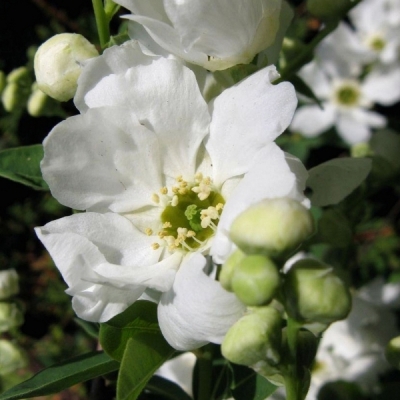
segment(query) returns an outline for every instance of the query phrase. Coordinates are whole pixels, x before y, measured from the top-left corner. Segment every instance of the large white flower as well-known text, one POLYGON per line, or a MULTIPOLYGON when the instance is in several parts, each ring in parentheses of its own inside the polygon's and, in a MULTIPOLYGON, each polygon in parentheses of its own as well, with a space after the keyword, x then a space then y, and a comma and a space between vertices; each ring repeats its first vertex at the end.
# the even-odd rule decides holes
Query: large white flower
POLYGON ((73 296, 73 307, 79 316, 90 321, 106 321, 126 308, 140 297, 151 296, 157 301, 160 327, 167 340, 177 349, 195 348, 210 341, 220 343, 228 328, 243 313, 243 306, 214 280, 213 271, 205 256, 211 255, 215 261, 222 263, 231 252, 233 246, 227 235, 233 219, 250 205, 264 198, 288 196, 302 200, 306 172, 298 160, 284 154, 272 141, 289 125, 296 106, 295 91, 290 83, 270 84, 278 76, 274 67, 267 67, 219 95, 212 104, 207 105, 201 95, 193 72, 175 60, 145 56, 135 42, 127 42, 124 46, 111 48, 98 58, 90 61, 82 73, 75 102, 82 114, 60 122, 43 142, 45 155, 41 165, 43 174, 55 198, 71 208, 85 211, 50 223, 37 229, 37 233, 49 251, 69 287, 67 293, 73 296))
POLYGON ((280 25, 280 20, 285 21, 287 15, 292 15, 292 11, 286 3, 281 0, 154 0, 118 0, 114 1, 130 10, 133 14, 125 17, 142 25, 150 36, 162 49, 191 63, 200 65, 210 70, 219 70, 228 68, 234 65, 251 62, 255 55, 273 44, 280 25))
POLYGON ((370 137, 372 128, 379 128, 385 126, 387 119, 378 113, 370 110, 381 91, 373 91, 374 82, 368 81, 362 82, 356 78, 341 76, 339 69, 330 64, 331 68, 324 68, 324 64, 320 65, 314 61, 301 68, 299 74, 310 87, 321 101, 322 109, 316 104, 305 104, 297 110, 290 128, 308 137, 316 136, 335 126, 339 135, 349 144, 367 141, 370 137))

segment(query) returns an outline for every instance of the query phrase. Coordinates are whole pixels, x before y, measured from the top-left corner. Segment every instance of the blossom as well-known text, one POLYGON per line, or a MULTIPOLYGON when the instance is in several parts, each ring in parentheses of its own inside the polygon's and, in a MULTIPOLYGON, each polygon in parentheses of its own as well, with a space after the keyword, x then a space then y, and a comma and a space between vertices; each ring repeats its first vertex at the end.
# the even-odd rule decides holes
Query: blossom
POLYGON ((326 131, 334 125, 338 133, 347 143, 352 144, 366 141, 370 138, 372 128, 380 128, 386 125, 386 119, 378 113, 370 110, 376 97, 380 96, 381 90, 373 92, 376 85, 374 81, 361 81, 354 77, 347 77, 340 74, 340 68, 335 68, 332 63, 330 68, 324 68, 324 64, 319 65, 315 60, 302 68, 299 73, 300 77, 311 87, 316 95, 321 101, 322 108, 315 104, 306 104, 298 109, 291 125, 292 131, 297 131, 307 137, 314 137, 326 131))
POLYGON ((290 83, 270 84, 278 76, 274 66, 265 68, 224 92, 208 105, 202 97, 193 72, 178 61, 144 55, 137 44, 131 41, 120 47, 109 48, 101 57, 89 61, 81 76, 75 102, 81 113, 62 122, 54 128, 44 142, 45 155, 41 165, 43 175, 56 199, 70 208, 87 211, 54 221, 35 230, 50 253, 69 287, 74 310, 83 319, 103 322, 120 313, 139 298, 151 298, 158 303, 158 317, 161 330, 171 345, 178 349, 196 348, 210 341, 220 343, 227 330, 243 314, 243 306, 232 294, 225 291, 215 279, 215 267, 208 261, 223 262, 235 248, 227 236, 232 220, 248 206, 265 198, 288 196, 302 201, 306 171, 298 160, 284 153, 272 142, 289 124, 296 106, 294 89, 290 83))
MULTIPOLYGON (((125 17, 142 25, 156 45, 170 53, 191 63, 200 65, 212 71, 225 69, 238 64, 251 62, 255 55, 274 44, 281 22, 284 26, 288 15, 293 15, 290 7, 281 0, 197 0, 193 1, 171 0, 160 0, 149 2, 145 0, 117 0, 116 2, 133 13, 125 17)), ((148 43, 149 37, 143 40, 148 43)), ((155 48, 153 43, 150 47, 155 48)))

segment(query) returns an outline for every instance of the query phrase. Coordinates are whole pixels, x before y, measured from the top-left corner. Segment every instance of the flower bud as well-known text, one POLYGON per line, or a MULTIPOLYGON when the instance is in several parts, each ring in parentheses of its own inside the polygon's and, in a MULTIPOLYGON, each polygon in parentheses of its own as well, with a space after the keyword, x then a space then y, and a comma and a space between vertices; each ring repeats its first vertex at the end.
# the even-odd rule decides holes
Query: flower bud
POLYGON ((2 93, 6 85, 6 77, 4 72, 0 70, 0 94, 2 93))
POLYGON ((354 0, 307 0, 307 7, 310 13, 314 16, 323 20, 335 19, 339 19, 344 16, 350 8, 354 0))
POLYGON ((400 336, 391 339, 386 348, 385 353, 386 358, 389 363, 394 367, 398 369, 400 369, 400 336))
POLYGON ((283 287, 284 293, 285 308, 289 316, 301 322, 310 322, 331 323, 338 320, 344 319, 350 311, 351 307, 351 296, 348 288, 344 282, 336 275, 332 267, 323 264, 317 260, 307 259, 297 261, 286 274, 283 287))
POLYGON ((6 340, 0 340, 0 376, 16 371, 17 369, 25 367, 27 364, 26 356, 22 350, 22 349, 10 341, 6 340))
POLYGON ((18 276, 17 272, 13 269, 6 270, 0 271, 0 301, 11 297, 19 292, 18 276))
POLYGON ((221 349, 223 356, 231 362, 243 365, 251 366, 263 360, 272 365, 276 365, 280 359, 281 337, 281 326, 282 320, 279 312, 274 307, 263 307, 252 310, 251 313, 246 315, 240 319, 230 328, 225 337, 222 344, 221 349))
POLYGON ((267 257, 260 255, 250 255, 240 260, 234 269, 231 281, 232 288, 237 297, 245 304, 249 306, 260 306, 269 303, 273 298, 280 284, 280 275, 278 270, 274 263, 267 257))
POLYGON ((63 33, 52 37, 40 46, 37 51, 34 58, 34 66, 36 78, 39 88, 45 93, 56 100, 63 101, 67 101, 73 97, 77 88, 77 81, 85 60, 95 57, 99 55, 95 47, 89 41, 79 34, 63 33))
POLYGON ((220 272, 219 277, 219 281, 223 288, 228 291, 233 291, 231 284, 234 270, 236 266, 246 255, 240 250, 236 250, 226 261, 223 265, 220 272))
POLYGON ((22 66, 13 70, 8 74, 6 79, 7 83, 16 83, 22 86, 26 87, 30 85, 31 80, 29 71, 26 67, 22 66))
POLYGON ((264 254, 273 257, 277 256, 287 251, 294 249, 313 232, 313 220, 311 214, 302 204, 295 200, 288 198, 277 198, 275 199, 266 199, 252 206, 238 216, 234 221, 231 228, 230 235, 233 242, 242 250, 247 253, 264 254))
POLYGON ((27 105, 27 110, 29 114, 33 117, 50 116, 56 116, 65 117, 65 114, 59 102, 50 97, 42 91, 37 87, 37 83, 32 84, 32 92, 28 100, 27 105))
POLYGON ((23 314, 15 303, 0 302, 0 332, 6 332, 16 327, 20 326, 23 322, 23 314))

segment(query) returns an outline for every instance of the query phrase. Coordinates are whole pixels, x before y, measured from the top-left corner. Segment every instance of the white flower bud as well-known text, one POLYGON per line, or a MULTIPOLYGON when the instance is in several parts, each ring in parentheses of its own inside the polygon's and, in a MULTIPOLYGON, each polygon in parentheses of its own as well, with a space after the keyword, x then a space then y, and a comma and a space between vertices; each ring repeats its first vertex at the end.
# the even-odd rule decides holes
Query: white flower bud
POLYGON ((278 364, 280 360, 281 338, 281 325, 282 321, 280 313, 274 307, 263 307, 252 310, 250 314, 246 315, 240 319, 230 328, 225 337, 221 346, 221 350, 224 357, 234 363, 244 365, 251 366, 263 361, 265 361, 272 365, 278 364))
POLYGON ((295 200, 288 198, 277 198, 275 199, 266 199, 252 206, 238 216, 234 221, 231 227, 230 236, 233 242, 242 250, 247 253, 260 254, 264 254, 273 257, 281 254, 289 250, 293 250, 313 232, 314 226, 312 217, 310 213, 302 204, 295 200))
POLYGON ((0 332, 6 332, 16 327, 20 326, 23 322, 23 315, 19 308, 18 308, 17 304, 13 303, 0 302, 0 332))
POLYGON ((51 97, 60 101, 67 101, 73 97, 77 88, 77 81, 85 60, 95 57, 99 55, 95 47, 89 41, 79 34, 63 33, 54 36, 41 45, 35 55, 34 62, 34 66, 37 83, 40 89, 51 97))
POLYGON ((10 341, 6 340, 0 340, 0 376, 16 371, 17 369, 25 367, 27 364, 26 356, 21 348, 16 345, 10 341))
POLYGON ((271 260, 264 256, 260 255, 250 255, 239 261, 234 270, 231 281, 231 285, 236 296, 245 304, 249 306, 259 306, 267 304, 272 300, 280 284, 280 275, 276 266, 271 260))
POLYGON ((317 260, 309 259, 303 259, 298 261, 294 264, 286 275, 283 287, 284 291, 284 296, 285 308, 289 316, 301 322, 310 322, 331 323, 345 318, 351 310, 351 295, 347 286, 335 273, 332 267, 323 264, 317 260))
POLYGON ((400 369, 400 336, 391 339, 386 348, 385 353, 386 358, 389 363, 394 367, 398 369, 400 369))
POLYGON ((239 262, 241 260, 245 257, 245 255, 242 251, 238 250, 236 250, 226 261, 223 265, 219 276, 219 280, 223 288, 228 291, 233 291, 231 283, 234 270, 236 266, 239 262))
POLYGON ((0 271, 0 301, 11 297, 19 292, 18 276, 17 272, 13 269, 6 270, 0 271))

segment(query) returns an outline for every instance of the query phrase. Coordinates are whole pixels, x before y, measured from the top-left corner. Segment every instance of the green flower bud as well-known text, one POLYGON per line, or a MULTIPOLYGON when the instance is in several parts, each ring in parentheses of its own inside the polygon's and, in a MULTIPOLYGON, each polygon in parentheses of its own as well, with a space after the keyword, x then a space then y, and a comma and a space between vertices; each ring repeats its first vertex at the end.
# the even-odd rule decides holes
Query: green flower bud
POLYGON ((29 86, 31 81, 29 70, 24 66, 21 67, 17 68, 12 71, 8 74, 6 79, 7 83, 16 83, 23 86, 29 86))
POLYGON ((0 376, 16 371, 17 369, 25 367, 27 364, 26 356, 22 349, 10 341, 6 340, 0 340, 0 376))
POLYGON ((79 34, 63 33, 54 36, 41 45, 35 55, 34 62, 34 66, 36 78, 39 88, 45 93, 56 100, 63 101, 67 101, 73 97, 77 88, 77 81, 81 71, 83 62, 88 59, 95 57, 99 55, 95 47, 89 41, 79 34))
POLYGON ((284 293, 285 308, 289 316, 301 322, 310 322, 331 323, 345 318, 351 310, 351 296, 348 288, 344 282, 336 275, 332 267, 323 264, 316 260, 308 259, 304 259, 296 262, 286 275, 283 287, 284 293))
POLYGON ((385 353, 386 358, 389 363, 394 367, 398 369, 400 369, 400 336, 391 339, 386 348, 385 353))
POLYGON ((373 152, 369 144, 370 143, 360 142, 362 143, 357 143, 352 145, 351 148, 351 156, 355 158, 360 158, 369 156, 373 155, 373 152))
POLYGON ((302 204, 295 200, 288 198, 277 198, 275 199, 266 199, 252 206, 238 216, 234 221, 231 228, 230 235, 233 242, 242 250, 247 253, 254 254, 264 254, 273 257, 294 249, 312 233, 314 228, 313 219, 310 213, 302 204))
POLYGON ((252 310, 251 313, 246 315, 237 321, 228 331, 222 343, 221 350, 224 357, 233 363, 250 366, 264 360, 273 366, 280 362, 281 336, 281 325, 282 321, 280 313, 274 307, 263 307, 252 310))
POLYGON ((280 274, 275 264, 267 257, 260 255, 250 255, 240 260, 234 269, 231 281, 231 287, 238 298, 245 304, 249 306, 260 306, 269 303, 273 298, 280 284, 280 274))
POLYGON ((6 270, 0 271, 0 301, 11 297, 19 292, 18 273, 13 269, 6 270))
POLYGON ((15 110, 21 102, 23 98, 20 93, 20 89, 17 83, 11 83, 7 84, 3 92, 2 93, 2 103, 4 108, 7 112, 11 112, 15 110))
POLYGON ((245 255, 242 251, 238 250, 236 250, 227 260, 223 265, 218 279, 219 279, 220 283, 225 290, 229 291, 233 291, 231 284, 232 280, 233 273, 236 266, 245 256, 245 255))
POLYGON ((23 322, 24 318, 22 313, 18 307, 17 304, 13 303, 0 302, 0 332, 6 332, 16 327, 20 326, 23 322))
POLYGON ((307 0, 307 7, 310 13, 316 17, 322 20, 339 19, 344 16, 350 8, 354 0, 307 0))

